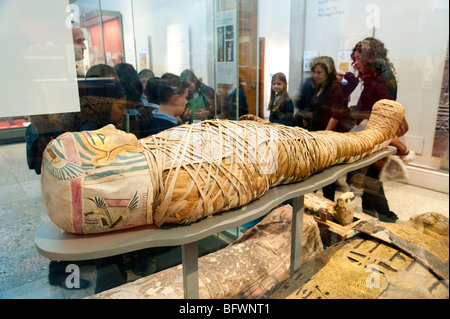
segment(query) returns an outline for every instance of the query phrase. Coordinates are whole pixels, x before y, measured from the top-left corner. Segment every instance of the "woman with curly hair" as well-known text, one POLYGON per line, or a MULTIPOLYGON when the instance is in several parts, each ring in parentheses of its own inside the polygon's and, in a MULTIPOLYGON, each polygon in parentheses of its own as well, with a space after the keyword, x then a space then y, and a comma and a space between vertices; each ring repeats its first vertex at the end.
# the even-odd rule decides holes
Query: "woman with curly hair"
MULTIPOLYGON (((381 41, 372 37, 368 37, 356 44, 351 55, 354 68, 359 71, 356 79, 353 75, 354 81, 361 80, 363 88, 353 116, 355 118, 361 130, 364 126, 364 120, 367 120, 371 114, 373 105, 378 101, 383 99, 392 100, 396 100, 397 96, 397 83, 394 66, 387 57, 387 50, 381 41)), ((366 213, 377 216, 383 221, 394 222, 398 219, 397 215, 390 210, 384 191, 383 184, 379 179, 381 171, 386 162, 384 160, 362 169, 348 174, 347 179, 352 191, 357 194, 361 195, 363 209, 366 213)), ((409 151, 396 135, 391 141, 391 145, 397 147, 397 154, 405 163, 414 159, 414 153, 409 151)), ((401 124, 405 127, 399 136, 404 134, 408 130, 406 120, 401 124)), ((351 74, 346 74, 346 79, 351 79, 351 74)))
POLYGON ((351 56, 354 62, 355 60, 355 54, 359 53, 361 61, 365 61, 368 63, 377 61, 375 62, 379 65, 375 65, 380 69, 380 75, 386 80, 388 84, 389 92, 395 101, 397 97, 397 81, 395 75, 395 69, 393 64, 387 56, 388 50, 385 48, 384 43, 377 39, 372 37, 368 37, 356 44, 351 56))
POLYGON ((354 67, 358 72, 357 79, 361 80, 363 85, 363 90, 356 106, 356 111, 354 115, 359 125, 363 119, 368 119, 374 103, 379 100, 384 99, 396 100, 397 96, 397 82, 395 76, 395 70, 392 64, 387 57, 388 51, 380 40, 370 37, 368 37, 356 44, 351 55, 354 67))

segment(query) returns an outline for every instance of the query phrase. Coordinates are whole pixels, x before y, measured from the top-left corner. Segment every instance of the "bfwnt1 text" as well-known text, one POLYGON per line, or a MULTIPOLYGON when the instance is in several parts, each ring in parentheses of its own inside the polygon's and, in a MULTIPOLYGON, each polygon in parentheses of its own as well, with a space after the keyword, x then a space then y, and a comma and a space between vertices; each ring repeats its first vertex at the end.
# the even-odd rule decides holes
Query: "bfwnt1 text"
POLYGON ((223 307, 223 313, 226 314, 263 314, 261 313, 268 314, 269 312, 269 306, 270 305, 261 303, 255 304, 238 304, 233 303, 229 304, 224 304, 223 307))

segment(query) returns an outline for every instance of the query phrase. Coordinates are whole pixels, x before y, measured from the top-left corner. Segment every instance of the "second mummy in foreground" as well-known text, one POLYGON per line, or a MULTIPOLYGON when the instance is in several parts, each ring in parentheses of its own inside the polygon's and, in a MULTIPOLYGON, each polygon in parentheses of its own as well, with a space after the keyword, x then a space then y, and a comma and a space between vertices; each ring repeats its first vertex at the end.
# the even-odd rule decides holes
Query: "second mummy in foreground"
POLYGON ((165 223, 191 223, 213 214, 242 206, 262 196, 272 187, 301 181, 318 172, 336 164, 353 162, 387 146, 393 137, 404 115, 404 109, 399 103, 388 100, 381 100, 374 105, 372 115, 364 131, 353 133, 339 133, 327 131, 310 132, 300 128, 272 124, 250 116, 241 121, 212 120, 190 125, 183 125, 139 140, 133 135, 117 130, 112 124, 96 131, 65 133, 50 143, 44 153, 41 185, 44 206, 49 216, 56 225, 68 232, 80 234, 103 232, 151 224, 159 226, 165 223))

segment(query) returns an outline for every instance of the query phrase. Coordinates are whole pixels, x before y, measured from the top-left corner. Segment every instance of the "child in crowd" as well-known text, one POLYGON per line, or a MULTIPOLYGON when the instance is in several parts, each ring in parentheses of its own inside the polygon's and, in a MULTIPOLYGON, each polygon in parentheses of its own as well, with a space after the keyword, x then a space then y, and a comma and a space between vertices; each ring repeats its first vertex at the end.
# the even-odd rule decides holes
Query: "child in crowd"
MULTIPOLYGON (((198 120, 202 120, 215 118, 214 117, 216 103, 215 105, 215 92, 213 88, 208 86, 200 81, 192 70, 186 69, 180 75, 181 80, 189 84, 189 89, 188 98, 189 103, 188 107, 192 106, 192 103, 198 104, 194 109, 193 119, 198 120), (194 102, 198 97, 201 101, 194 102), (201 107, 198 107, 199 103, 201 107)), ((187 116, 184 117, 186 120, 187 116)))
POLYGON ((293 118, 294 106, 292 101, 287 91, 287 82, 285 74, 281 72, 275 74, 272 78, 271 90, 271 94, 268 108, 270 111, 269 121, 275 123, 291 126, 293 125, 293 118))
POLYGON ((141 137, 145 137, 151 134, 156 134, 164 130, 180 125, 179 117, 185 112, 187 102, 188 90, 189 85, 185 82, 181 81, 180 77, 176 75, 171 75, 173 76, 158 79, 156 85, 153 89, 156 90, 159 98, 159 108, 154 110, 151 115, 151 118, 142 116, 139 117, 140 127, 140 133, 141 137))

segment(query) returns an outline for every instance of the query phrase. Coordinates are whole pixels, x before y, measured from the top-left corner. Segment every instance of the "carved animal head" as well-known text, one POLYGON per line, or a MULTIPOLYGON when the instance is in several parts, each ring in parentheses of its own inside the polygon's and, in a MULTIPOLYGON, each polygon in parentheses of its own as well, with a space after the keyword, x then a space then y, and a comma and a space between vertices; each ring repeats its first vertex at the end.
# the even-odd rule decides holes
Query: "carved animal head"
POLYGON ((343 211, 354 212, 356 203, 355 202, 355 197, 354 193, 350 192, 346 192, 339 197, 336 202, 335 209, 337 212, 338 210, 343 211))
POLYGON ((335 210, 335 219, 342 225, 347 225, 353 222, 353 218, 356 204, 355 201, 355 196, 353 192, 348 192, 341 195, 337 200, 334 208, 335 210))

